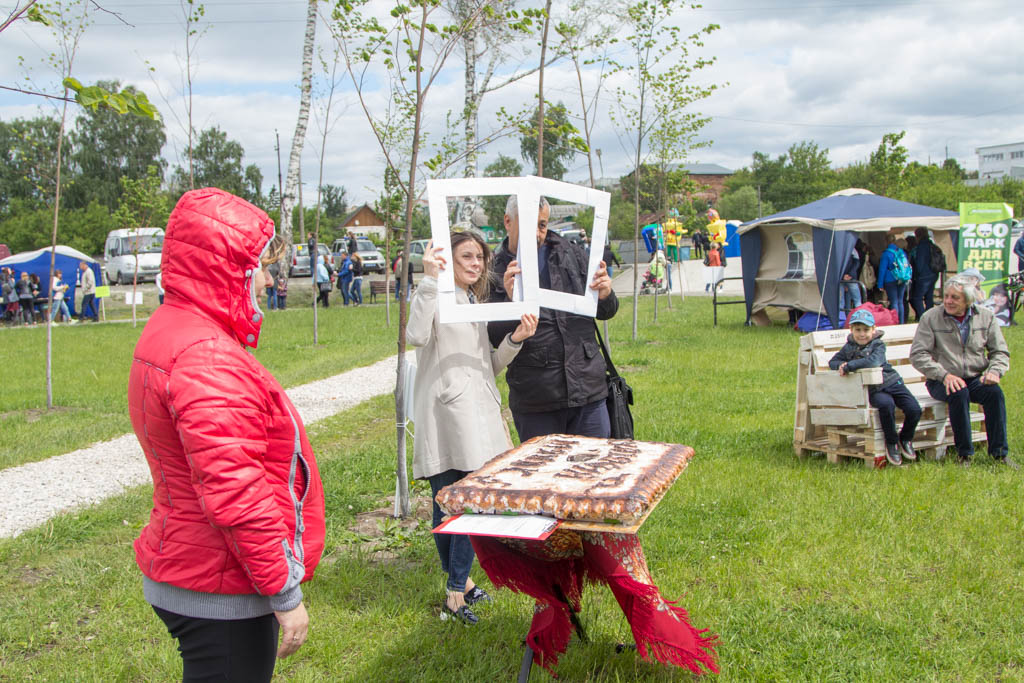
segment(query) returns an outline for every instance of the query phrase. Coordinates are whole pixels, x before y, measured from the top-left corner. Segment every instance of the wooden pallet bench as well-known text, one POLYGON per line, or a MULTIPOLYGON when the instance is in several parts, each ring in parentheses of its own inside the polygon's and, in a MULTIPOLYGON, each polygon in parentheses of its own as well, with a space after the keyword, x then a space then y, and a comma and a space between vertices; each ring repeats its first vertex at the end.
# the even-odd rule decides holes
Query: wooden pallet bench
POLYGON ((369 282, 370 286, 370 297, 371 303, 375 301, 376 297, 383 294, 390 295, 394 295, 396 288, 396 281, 390 278, 386 283, 384 280, 372 280, 369 282))
MULTIPOLYGON (((801 337, 799 346, 796 406, 794 428, 794 451, 799 456, 824 452, 829 462, 837 463, 846 458, 860 458, 869 467, 880 468, 886 466, 885 443, 877 409, 870 407, 867 387, 881 383, 882 373, 880 368, 865 369, 843 377, 829 368, 828 362, 846 342, 849 329, 814 332, 801 337)), ((888 361, 901 376, 910 392, 917 398, 923 412, 917 428, 914 443, 919 456, 940 459, 954 442, 948 419, 948 406, 928 395, 923 376, 910 363, 910 350, 917 324, 884 327, 888 361)), ((974 442, 985 441, 984 416, 980 411, 972 411, 971 416, 974 442)), ((897 429, 902 422, 902 411, 896 409, 897 429)))

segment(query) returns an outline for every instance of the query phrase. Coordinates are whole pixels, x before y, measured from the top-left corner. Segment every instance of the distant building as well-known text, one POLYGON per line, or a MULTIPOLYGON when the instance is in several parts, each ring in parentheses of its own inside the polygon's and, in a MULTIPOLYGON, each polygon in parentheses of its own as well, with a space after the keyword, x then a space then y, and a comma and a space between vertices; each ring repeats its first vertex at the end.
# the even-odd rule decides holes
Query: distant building
POLYGON ((692 164, 678 164, 673 166, 672 171, 681 168, 686 171, 699 188, 697 192, 693 193, 692 198, 706 200, 709 204, 715 204, 724 192, 726 180, 734 174, 733 170, 714 163, 696 163, 692 164))
POLYGON ((1005 178, 1024 179, 1024 142, 996 145, 977 148, 979 175, 978 180, 979 184, 999 181, 1005 178))
POLYGON ((373 236, 380 239, 385 239, 385 228, 382 220, 368 204, 364 204, 346 215, 342 223, 341 227, 344 232, 351 230, 355 235, 368 237, 373 236))

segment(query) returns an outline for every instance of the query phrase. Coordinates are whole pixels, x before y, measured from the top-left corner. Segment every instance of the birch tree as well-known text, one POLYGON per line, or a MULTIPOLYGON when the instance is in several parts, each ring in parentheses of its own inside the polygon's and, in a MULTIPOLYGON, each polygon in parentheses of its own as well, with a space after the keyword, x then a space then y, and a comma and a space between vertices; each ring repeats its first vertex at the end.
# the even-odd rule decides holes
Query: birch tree
MULTIPOLYGON (((475 8, 470 15, 447 24, 440 22, 450 17, 443 9, 440 0, 417 0, 393 3, 385 24, 374 13, 384 4, 379 2, 340 0, 333 11, 334 31, 345 56, 348 73, 373 134, 378 141, 387 165, 392 171, 405 200, 404 250, 399 272, 406 273, 412 236, 413 211, 419 194, 417 188, 424 133, 424 117, 427 99, 452 54, 457 50, 466 31, 483 16, 494 17, 494 9, 485 4, 475 8), (374 109, 372 91, 383 75, 385 81, 389 82, 399 111, 411 122, 412 132, 406 166, 399 168, 397 151, 387 147, 379 118, 374 109)), ((406 296, 399 300, 398 361, 395 396, 397 450, 398 504, 396 508, 402 517, 409 514, 404 405, 406 334, 408 311, 406 296)), ((423 161, 426 172, 437 173, 451 164, 450 150, 443 150, 423 161)))
MULTIPOLYGON (((310 113, 311 101, 313 60, 316 26, 318 19, 317 0, 308 0, 305 34, 303 44, 302 71, 300 93, 299 112, 290 152, 284 189, 282 191, 278 229, 281 235, 290 245, 293 241, 292 217, 300 174, 301 159, 310 113)), ((299 239, 305 240, 304 228, 299 239)), ((312 260, 315 255, 309 256, 312 260)), ((315 260, 310 263, 315 265, 315 260)))
POLYGON ((617 104, 611 113, 612 119, 621 130, 625 147, 634 154, 634 301, 632 323, 632 340, 638 338, 639 253, 640 233, 639 208, 639 181, 643 159, 649 151, 649 136, 660 126, 670 126, 683 141, 688 139, 708 121, 697 116, 687 117, 687 107, 711 94, 717 86, 696 84, 691 78, 702 69, 713 64, 715 58, 691 57, 691 49, 703 47, 703 38, 719 28, 718 24, 708 24, 687 35, 677 26, 671 23, 680 11, 701 7, 687 0, 643 0, 626 8, 621 20, 629 35, 622 40, 628 47, 629 61, 614 62, 614 72, 620 75, 620 84, 615 89, 617 104), (667 118, 676 119, 670 124, 664 123, 667 118))

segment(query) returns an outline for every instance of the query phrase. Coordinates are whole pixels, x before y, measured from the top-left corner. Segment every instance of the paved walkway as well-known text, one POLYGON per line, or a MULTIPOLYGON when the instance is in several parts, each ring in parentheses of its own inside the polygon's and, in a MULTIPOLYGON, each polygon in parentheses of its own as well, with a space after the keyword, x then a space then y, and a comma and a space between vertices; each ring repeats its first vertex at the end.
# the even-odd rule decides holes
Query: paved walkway
MULTIPOLYGON (((0 471, 0 533, 0 537, 11 537, 42 524, 59 513, 100 502, 129 488, 151 482, 151 474, 134 433, 41 461, 0 471)), ((291 388, 287 391, 306 425, 327 418, 375 396, 393 391, 395 384, 397 355, 374 364, 359 368, 322 380, 291 388)))

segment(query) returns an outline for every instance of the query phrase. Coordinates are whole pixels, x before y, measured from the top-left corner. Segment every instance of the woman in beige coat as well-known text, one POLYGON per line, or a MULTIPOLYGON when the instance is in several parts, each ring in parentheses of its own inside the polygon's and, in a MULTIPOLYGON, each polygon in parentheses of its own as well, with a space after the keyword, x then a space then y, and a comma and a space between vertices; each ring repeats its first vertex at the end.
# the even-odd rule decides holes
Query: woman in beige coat
MULTIPOLYGON (((447 265, 446 257, 430 243, 423 257, 424 276, 413 297, 407 329, 407 341, 417 348, 417 370, 414 394, 415 431, 413 473, 416 479, 428 479, 434 498, 440 489, 457 481, 513 445, 500 413, 501 397, 493 378, 516 356, 524 340, 536 332, 537 316, 523 315, 519 326, 494 350, 489 343, 486 323, 440 323, 437 302, 437 276, 447 265)), ((442 610, 442 619, 455 618, 470 626, 478 621, 470 606, 491 598, 468 577, 475 556, 468 536, 434 534, 443 572, 447 573, 447 598, 442 610)), ((457 304, 470 304, 485 299, 491 252, 477 233, 469 231, 451 234, 452 263, 457 304)), ((441 524, 443 512, 433 500, 433 526, 441 524)))

